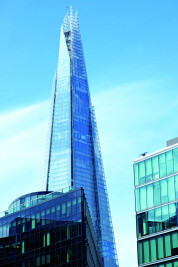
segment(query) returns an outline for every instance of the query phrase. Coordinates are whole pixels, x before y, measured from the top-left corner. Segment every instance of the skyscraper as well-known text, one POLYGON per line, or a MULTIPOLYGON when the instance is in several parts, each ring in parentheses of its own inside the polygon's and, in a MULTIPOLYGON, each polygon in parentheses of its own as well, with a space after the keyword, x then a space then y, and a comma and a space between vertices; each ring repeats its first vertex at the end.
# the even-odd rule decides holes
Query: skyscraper
POLYGON ((167 147, 153 153, 149 154, 134 161, 135 187, 136 209, 137 239, 138 251, 138 262, 139 266, 166 267, 178 267, 178 139, 167 141, 167 147))
POLYGON ((83 187, 89 207, 100 250, 105 266, 118 266, 118 263, 112 224, 102 160, 96 124, 94 108, 91 102, 83 50, 77 13, 74 14, 72 8, 70 8, 70 13, 65 16, 61 29, 60 38, 59 58, 53 84, 52 105, 48 164, 47 181, 47 190, 55 191, 68 186, 76 188, 83 187))

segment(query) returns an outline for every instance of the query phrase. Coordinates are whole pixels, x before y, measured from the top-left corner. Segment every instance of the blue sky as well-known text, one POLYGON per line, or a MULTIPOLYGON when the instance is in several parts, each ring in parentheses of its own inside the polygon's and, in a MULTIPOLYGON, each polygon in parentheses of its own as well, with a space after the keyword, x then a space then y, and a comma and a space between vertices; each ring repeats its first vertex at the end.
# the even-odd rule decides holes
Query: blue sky
POLYGON ((178 54, 178 33, 177 29, 178 21, 178 0, 151 0, 147 1, 135 0, 86 1, 44 0, 0 0, 0 88, 0 180, 1 184, 0 205, 0 210, 4 210, 12 200, 22 194, 32 191, 40 190, 45 183, 42 179, 49 109, 49 101, 51 94, 52 80, 57 64, 59 44, 60 25, 69 5, 72 4, 74 9, 78 9, 89 82, 92 99, 95 106, 97 120, 107 182, 119 259, 121 267, 137 267, 136 250, 133 179, 132 163, 134 159, 138 157, 141 152, 147 151, 152 152, 164 147, 168 139, 178 136, 177 126, 178 102, 178 80, 177 76, 178 54))

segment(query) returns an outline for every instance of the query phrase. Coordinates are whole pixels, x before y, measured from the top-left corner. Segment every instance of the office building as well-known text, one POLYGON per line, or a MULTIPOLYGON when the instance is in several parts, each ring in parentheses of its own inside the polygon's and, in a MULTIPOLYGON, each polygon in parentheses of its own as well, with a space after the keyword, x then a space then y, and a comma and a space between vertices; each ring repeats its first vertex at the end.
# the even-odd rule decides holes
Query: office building
POLYGON ((178 267, 178 140, 174 139, 167 142, 167 147, 153 153, 141 157, 134 161, 135 190, 136 206, 137 243, 138 247, 138 262, 139 266, 166 267, 178 267))
POLYGON ((57 192, 40 192, 28 194, 17 199, 11 204, 6 212, 0 214, 0 266, 22 267, 31 266, 29 267, 40 266, 59 266, 63 267, 72 266, 70 267, 78 266, 82 267, 89 266, 102 267, 103 265, 100 256, 96 238, 84 192, 82 188, 74 190, 67 188, 57 192))
POLYGON ((105 266, 118 266, 118 263, 111 217, 107 191, 99 142, 96 122, 94 108, 91 101, 83 50, 77 11, 74 15, 72 8, 70 8, 70 13, 65 16, 61 29, 60 38, 59 58, 56 72, 54 77, 52 98, 51 119, 50 126, 49 149, 47 175, 47 185, 46 189, 52 191, 56 191, 69 186, 76 188, 80 187, 84 188, 92 219, 93 224, 97 237, 100 253, 104 262, 105 266))

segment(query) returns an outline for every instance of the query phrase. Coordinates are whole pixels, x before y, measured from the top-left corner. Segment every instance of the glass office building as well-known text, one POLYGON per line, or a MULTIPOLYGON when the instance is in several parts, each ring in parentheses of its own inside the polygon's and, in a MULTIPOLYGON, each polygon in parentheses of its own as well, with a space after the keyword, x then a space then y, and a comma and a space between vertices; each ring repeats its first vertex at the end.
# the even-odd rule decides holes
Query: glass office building
POLYGON ((167 142, 173 144, 163 149, 151 154, 142 157, 134 161, 135 190, 136 208, 137 241, 138 261, 139 266, 166 267, 178 267, 178 143, 167 142))
POLYGON ((60 38, 59 57, 57 69, 54 77, 52 99, 49 143, 48 152, 47 189, 53 191, 59 190, 67 186, 71 186, 75 188, 82 187, 84 188, 91 215, 99 246, 100 253, 104 262, 105 266, 118 266, 118 263, 111 217, 107 191, 101 154, 94 109, 91 102, 85 63, 79 24, 77 12, 75 15, 70 7, 70 13, 65 16, 61 29, 60 38))
POLYGON ((78 266, 82 267, 89 266, 102 267, 103 265, 99 252, 96 238, 84 192, 82 188, 74 190, 67 188, 58 192, 40 192, 28 194, 17 199, 11 204, 6 212, 0 214, 0 266, 15 267, 53 266, 70 267, 78 266))

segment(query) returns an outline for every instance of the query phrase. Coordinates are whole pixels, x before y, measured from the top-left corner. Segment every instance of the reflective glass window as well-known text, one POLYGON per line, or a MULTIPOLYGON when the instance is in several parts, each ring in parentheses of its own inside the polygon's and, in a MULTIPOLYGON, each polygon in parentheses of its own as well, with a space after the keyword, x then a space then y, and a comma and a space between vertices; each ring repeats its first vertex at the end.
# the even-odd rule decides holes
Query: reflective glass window
POLYGON ((139 182, 140 184, 145 183, 145 162, 143 161, 139 163, 139 182))
POLYGON ((167 205, 165 206, 164 206, 161 208, 162 212, 162 225, 163 229, 162 230, 168 229, 169 227, 169 212, 168 205, 167 205))
POLYGON ((168 197, 169 201, 171 201, 175 199, 175 190, 174 181, 174 177, 170 177, 166 180, 168 180, 168 197))
POLYGON ((175 189, 176 195, 176 199, 178 199, 178 175, 176 175, 175 178, 175 189))
POLYGON ((66 204, 64 202, 62 205, 62 213, 63 215, 66 211, 66 204))
POLYGON ((140 195, 139 190, 141 189, 137 188, 135 191, 136 205, 136 211, 139 211, 140 209, 140 195))
POLYGON ((50 254, 47 254, 46 257, 46 263, 50 263, 50 254))
POLYGON ((141 207, 140 206, 141 210, 143 210, 147 208, 146 193, 146 187, 144 186, 145 187, 141 187, 140 190, 140 205, 141 207))
POLYGON ((162 219, 161 208, 157 208, 156 210, 155 208, 155 218, 156 232, 162 231, 162 219))
POLYGON ((173 267, 178 267, 178 260, 177 260, 173 263, 173 267))
POLYGON ((177 255, 178 243, 178 232, 173 232, 172 235, 172 256, 173 256, 177 255))
POLYGON ((155 179, 159 178, 159 167, 158 160, 158 156, 156 156, 152 158, 152 162, 153 174, 153 179, 155 179))
POLYGON ((135 181, 135 185, 138 185, 139 183, 138 169, 138 163, 137 163, 135 164, 134 165, 134 171, 135 181))
POLYGON ((177 219, 178 221, 178 216, 176 214, 176 203, 174 203, 172 204, 169 205, 169 210, 170 220, 169 218, 170 222, 169 220, 170 228, 173 227, 178 226, 178 222, 177 219))
POLYGON ((165 257, 167 257, 171 256, 171 241, 170 234, 166 234, 164 237, 165 241, 164 239, 165 249, 165 257))
POLYGON ((168 201, 168 192, 167 179, 163 179, 165 180, 160 181, 161 191, 161 203, 169 202, 168 201))
POLYGON ((172 150, 167 152, 166 153, 166 161, 167 171, 167 175, 173 173, 173 159, 172 150))
POLYGON ((47 246, 51 245, 50 244, 50 232, 47 232, 47 246))
POLYGON ((40 266, 40 257, 37 257, 36 260, 36 266, 40 266))
POLYGON ((157 243, 158 255, 158 259, 160 259, 164 257, 164 253, 163 242, 163 236, 159 236, 157 239, 157 243))
POLYGON ((153 206, 154 205, 153 202, 153 184, 151 184, 147 186, 147 208, 149 208, 153 206))
POLYGON ((166 176, 166 160, 165 153, 161 154, 159 156, 159 163, 160 177, 166 176))
POLYGON ((151 256, 151 259, 149 260, 153 261, 157 260, 157 255, 156 244, 156 240, 157 239, 154 238, 150 239, 150 250, 151 254, 150 252, 151 256))
POLYGON ((142 246, 142 242, 138 242, 138 260, 139 264, 142 264, 143 262, 143 253, 142 246))
POLYGON ((177 148, 173 150, 173 154, 174 166, 174 172, 178 172, 178 148, 177 148))
POLYGON ((41 256, 41 265, 45 265, 45 256, 43 256, 45 255, 41 256))
POLYGON ((155 206, 160 204, 160 184, 161 183, 157 182, 153 184, 154 190, 154 204, 155 206))
POLYGON ((153 180, 152 179, 152 166, 151 159, 147 159, 145 162, 146 172, 146 182, 153 180))
POLYGON ((26 242, 22 241, 22 254, 25 253, 25 243, 26 242))
POLYGON ((149 254, 150 254, 149 247, 149 242, 150 241, 147 240, 143 241, 143 250, 144 254, 143 252, 144 263, 146 263, 150 261, 149 257, 150 259, 149 254))
POLYGON ((154 209, 149 211, 148 212, 148 230, 149 234, 155 233, 155 210, 154 209))

